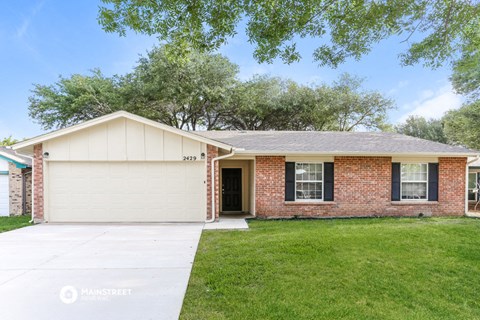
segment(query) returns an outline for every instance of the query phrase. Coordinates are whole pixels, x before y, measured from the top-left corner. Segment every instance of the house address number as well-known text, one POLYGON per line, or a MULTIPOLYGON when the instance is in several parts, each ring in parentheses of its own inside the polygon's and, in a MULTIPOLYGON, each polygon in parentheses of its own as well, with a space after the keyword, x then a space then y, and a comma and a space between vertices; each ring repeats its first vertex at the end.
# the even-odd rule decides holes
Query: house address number
POLYGON ((195 156, 183 156, 183 161, 196 161, 197 159, 197 157, 195 156))

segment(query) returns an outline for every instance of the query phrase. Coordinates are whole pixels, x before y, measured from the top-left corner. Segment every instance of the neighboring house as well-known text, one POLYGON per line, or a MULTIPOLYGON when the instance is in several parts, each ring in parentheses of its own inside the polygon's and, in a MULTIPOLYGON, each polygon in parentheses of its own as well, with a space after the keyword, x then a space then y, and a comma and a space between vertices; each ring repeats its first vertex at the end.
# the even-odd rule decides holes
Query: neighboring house
POLYGON ((201 221, 224 214, 241 212, 264 218, 283 217, 416 216, 421 215, 463 215, 466 210, 466 172, 467 158, 477 156, 475 151, 392 133, 335 132, 227 131, 187 132, 124 112, 117 112, 102 117, 18 143, 13 148, 20 152, 34 157, 34 217, 36 221, 63 222, 146 222, 201 221))
POLYGON ((31 208, 32 200, 31 195, 32 191, 31 160, 27 157, 15 153, 13 150, 6 147, 0 147, 0 216, 18 215, 31 213, 31 208))

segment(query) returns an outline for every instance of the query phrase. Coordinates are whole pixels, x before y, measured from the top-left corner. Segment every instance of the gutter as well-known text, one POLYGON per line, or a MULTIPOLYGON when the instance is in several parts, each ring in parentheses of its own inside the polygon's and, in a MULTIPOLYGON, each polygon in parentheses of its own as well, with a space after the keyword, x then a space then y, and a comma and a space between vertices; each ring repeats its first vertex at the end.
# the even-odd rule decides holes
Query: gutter
POLYGON ((392 157, 396 156, 417 157, 473 157, 479 155, 476 153, 468 153, 446 152, 443 153, 439 152, 374 152, 357 151, 355 152, 341 151, 331 151, 327 152, 311 151, 280 151, 258 150, 247 150, 237 149, 237 154, 248 155, 252 155, 259 156, 257 155, 274 156, 286 156, 284 155, 299 156, 379 156, 392 157))
POLYGON ((229 154, 217 157, 211 159, 211 210, 212 214, 210 219, 206 219, 205 221, 206 223, 210 223, 214 222, 216 217, 215 204, 215 163, 216 161, 231 157, 235 154, 235 150, 231 148, 231 152, 229 154))
POLYGON ((480 155, 477 154, 475 158, 473 160, 467 161, 466 165, 466 169, 465 178, 466 178, 465 182, 465 215, 467 215, 469 210, 468 206, 469 202, 468 197, 468 178, 469 168, 469 164, 474 162, 478 160, 480 157, 480 155))

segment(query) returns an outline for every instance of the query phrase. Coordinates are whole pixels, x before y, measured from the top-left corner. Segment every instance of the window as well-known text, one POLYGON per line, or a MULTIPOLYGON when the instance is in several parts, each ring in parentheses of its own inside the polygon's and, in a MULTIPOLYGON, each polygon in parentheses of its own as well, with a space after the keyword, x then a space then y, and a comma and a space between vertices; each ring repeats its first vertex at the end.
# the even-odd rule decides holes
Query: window
POLYGON ((295 163, 295 174, 296 200, 323 200, 323 167, 322 163, 295 163))
POLYGON ((477 188, 477 173, 469 173, 468 176, 468 200, 473 201, 475 201, 477 196, 476 197, 477 193, 473 191, 477 188))
POLYGON ((418 163, 407 164, 401 163, 401 200, 427 200, 428 178, 428 164, 416 164, 418 163))

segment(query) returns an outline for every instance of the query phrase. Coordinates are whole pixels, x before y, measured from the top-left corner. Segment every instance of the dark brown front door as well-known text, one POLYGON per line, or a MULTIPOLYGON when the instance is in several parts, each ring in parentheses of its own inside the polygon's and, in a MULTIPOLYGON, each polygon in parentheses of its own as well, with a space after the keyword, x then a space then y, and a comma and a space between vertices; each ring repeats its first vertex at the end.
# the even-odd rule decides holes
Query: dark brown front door
POLYGON ((222 171, 222 211, 242 211, 242 169, 238 169, 224 168, 222 171))

